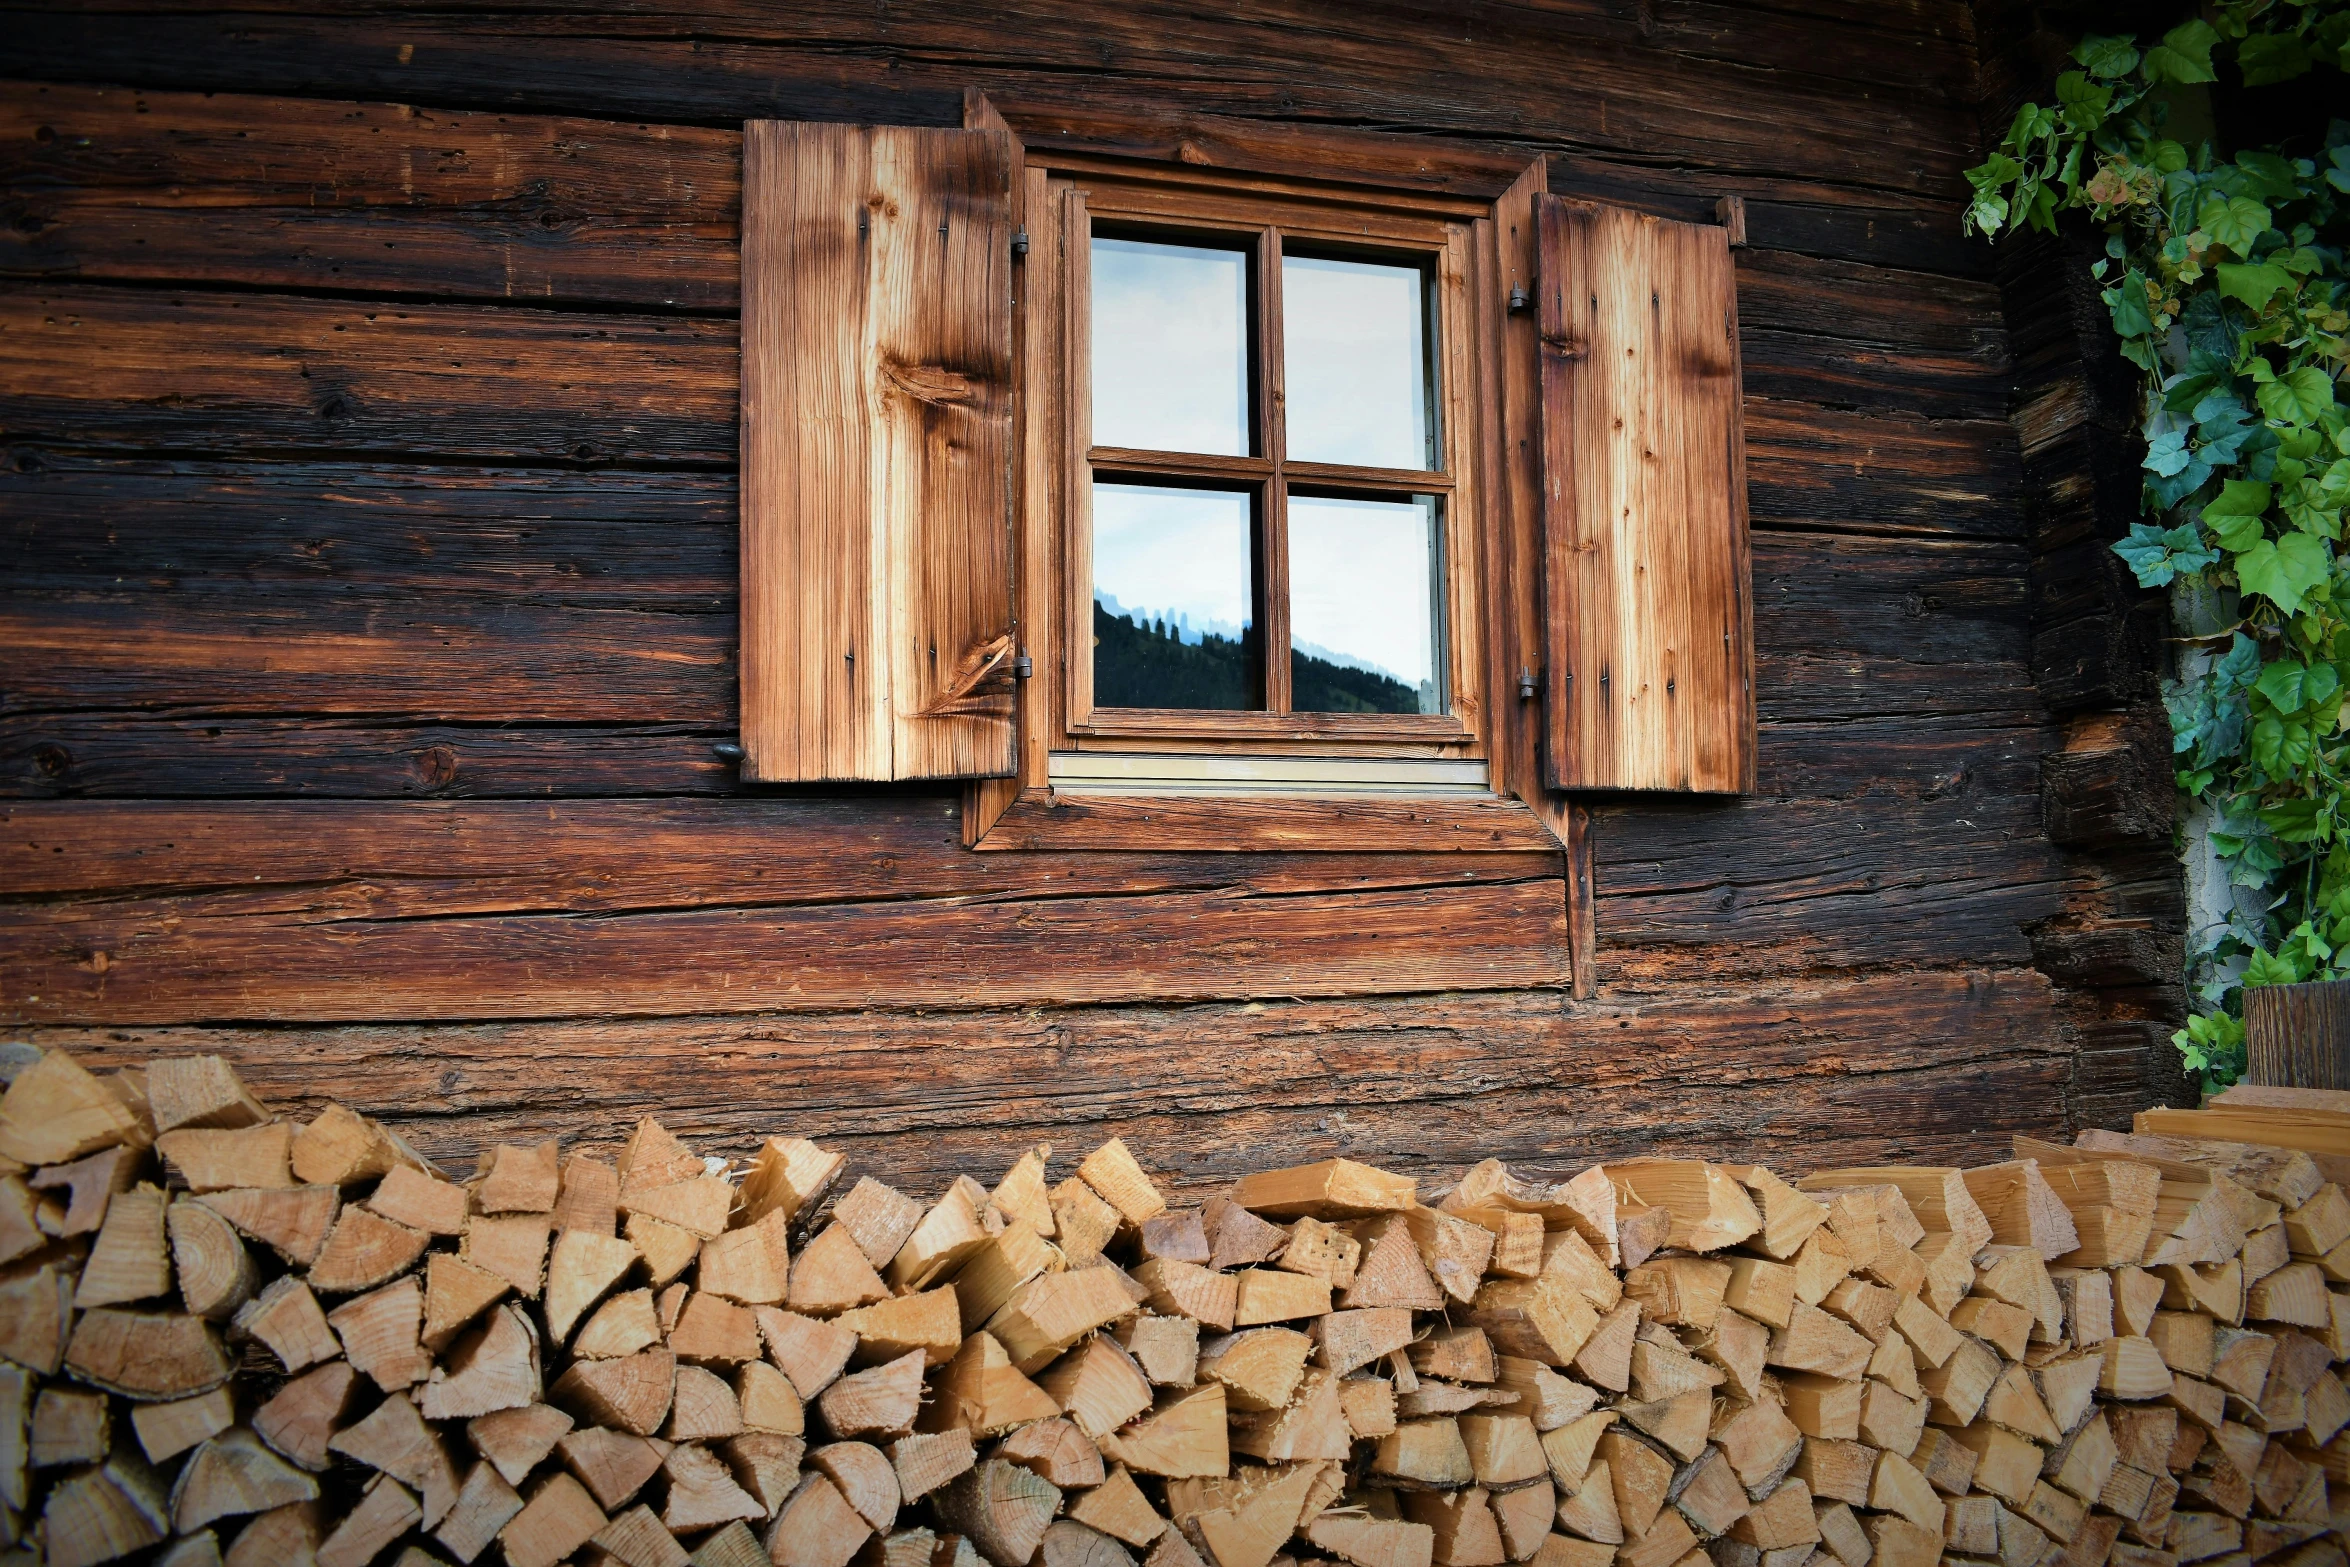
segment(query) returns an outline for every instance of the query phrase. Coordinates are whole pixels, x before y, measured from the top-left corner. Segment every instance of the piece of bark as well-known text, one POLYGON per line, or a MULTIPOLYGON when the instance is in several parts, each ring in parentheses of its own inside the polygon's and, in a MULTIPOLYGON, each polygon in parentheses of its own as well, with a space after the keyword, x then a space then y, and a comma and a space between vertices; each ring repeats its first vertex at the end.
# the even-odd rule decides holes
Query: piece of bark
POLYGON ((571 1416, 546 1404, 531 1404, 474 1418, 466 1424, 467 1439, 472 1448, 511 1485, 519 1485, 573 1427, 571 1416))
POLYGON ((431 1359, 419 1340, 424 1298, 418 1283, 412 1276, 347 1302, 328 1314, 328 1323, 341 1341, 346 1359, 385 1392, 398 1391, 423 1380, 431 1369, 431 1359))
POLYGON ((876 1368, 839 1379, 818 1396, 817 1405, 828 1428, 839 1438, 888 1437, 904 1434, 913 1430, 923 1391, 924 1355, 916 1350, 876 1368))
POLYGON ((328 1449, 399 1480, 417 1494, 426 1531, 436 1528, 456 1501, 459 1479, 438 1433, 424 1423, 411 1400, 398 1394, 386 1398, 368 1416, 334 1435, 328 1449))
POLYGON ((118 1449, 107 1463, 71 1474, 52 1487, 42 1509, 40 1560, 48 1567, 91 1567, 161 1542, 171 1531, 169 1504, 161 1480, 132 1452, 118 1449))
POLYGON ((661 1325, 651 1290, 641 1289, 617 1294, 600 1305, 573 1337, 570 1352, 579 1359, 615 1359, 634 1354, 662 1342, 661 1325))
POLYGON ((292 1379, 253 1414, 252 1428, 272 1449, 295 1464, 313 1471, 325 1470, 330 1459, 329 1442, 349 1409, 358 1376, 349 1363, 336 1359, 292 1379))
POLYGON ((503 1279, 524 1299, 538 1299, 541 1294, 551 1232, 549 1216, 538 1214, 492 1216, 476 1214, 468 1218, 460 1249, 460 1258, 503 1279))
POLYGON ((606 1526, 608 1519, 587 1491, 570 1474, 556 1473, 541 1484, 498 1535, 508 1567, 553 1567, 572 1555, 606 1526))
POLYGON ((511 1289, 511 1281, 457 1257, 440 1252, 427 1256, 425 1270, 425 1315, 419 1338, 427 1349, 437 1353, 446 1347, 458 1333, 511 1289))
POLYGON ((235 1129, 261 1124, 271 1119, 267 1111, 249 1091, 224 1059, 216 1055, 159 1059, 147 1065, 147 1095, 158 1134, 184 1127, 235 1129))
POLYGON ((557 1199, 550 1219, 555 1232, 578 1231, 606 1237, 614 1235, 618 1222, 618 1177, 614 1166, 583 1154, 575 1154, 564 1163, 557 1199))
POLYGON ((616 1360, 573 1363, 549 1390, 549 1399, 584 1421, 609 1426, 640 1436, 650 1436, 659 1430, 668 1413, 674 1390, 676 1359, 667 1349, 654 1349, 616 1360))
POLYGON ((227 1321, 249 1300, 258 1284, 259 1273, 232 1225, 213 1210, 193 1201, 173 1201, 165 1215, 166 1232, 183 1305, 189 1314, 217 1321, 227 1321))
POLYGON ((34 1468, 101 1462, 110 1450, 111 1423, 106 1395, 54 1387, 41 1390, 34 1404, 29 1426, 28 1458, 34 1468))
POLYGON ((681 1365, 676 1370, 671 1407, 661 1435, 671 1442, 716 1441, 739 1434, 745 1428, 741 1408, 733 1390, 715 1374, 698 1366, 681 1365))
POLYGON ((188 1399, 133 1405, 129 1414, 141 1448, 151 1463, 161 1463, 232 1427, 236 1421, 235 1403, 226 1387, 188 1399))
POLYGON ((428 1419, 468 1419, 537 1402, 542 1391, 537 1338, 527 1319, 518 1308, 509 1305, 495 1308, 482 1326, 467 1333, 430 1373, 418 1396, 419 1407, 428 1419))
POLYGON ((669 1484, 661 1520, 675 1533, 694 1533, 737 1520, 765 1519, 766 1508, 739 1486, 723 1461, 700 1444, 686 1443, 673 1448, 662 1464, 669 1484))
POLYGON ((854 1334, 834 1323, 772 1308, 760 1308, 753 1310, 769 1359, 786 1374, 803 1399, 819 1393, 844 1371, 858 1344, 854 1334))
POLYGON ((976 1466, 976 1452, 970 1431, 958 1428, 942 1432, 913 1434, 895 1439, 888 1448, 902 1498, 911 1504, 976 1466))
POLYGON ((498 1534, 524 1506, 521 1496, 494 1465, 484 1460, 474 1465, 459 1488, 454 1502, 434 1532, 436 1540, 462 1563, 470 1564, 495 1541, 498 1534))
POLYGON ((333 1225, 341 1203, 338 1190, 330 1185, 305 1185, 278 1189, 238 1188, 199 1193, 194 1200, 222 1215, 244 1236, 268 1246, 291 1265, 307 1269, 317 1257, 333 1225))
POLYGON ((1039 1477, 1015 1465, 993 1460, 977 1466, 934 1497, 932 1507, 941 1521, 962 1534, 996 1567, 1017 1567, 1033 1557, 1060 1503, 1060 1492, 1039 1477))
POLYGON ((175 1531, 186 1534, 227 1516, 257 1513, 318 1498, 318 1482, 271 1451, 250 1431, 230 1430, 199 1445, 182 1466, 170 1490, 170 1508, 175 1531))

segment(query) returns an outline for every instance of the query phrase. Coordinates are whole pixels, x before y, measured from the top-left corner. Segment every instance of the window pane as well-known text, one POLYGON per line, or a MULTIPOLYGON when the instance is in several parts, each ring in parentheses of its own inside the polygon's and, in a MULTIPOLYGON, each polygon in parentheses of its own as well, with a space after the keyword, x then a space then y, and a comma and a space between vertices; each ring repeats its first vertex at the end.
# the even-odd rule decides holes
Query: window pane
POLYGON ((1101 708, 1257 709, 1262 707, 1261 661, 1254 619, 1253 497, 1245 492, 1154 487, 1096 481, 1093 487, 1094 701, 1101 708))
POLYGON ((1287 256, 1282 271, 1286 452, 1294 460, 1403 469, 1437 468, 1429 391, 1430 352, 1425 275, 1418 267, 1287 256))
POLYGON ((1441 649, 1441 571, 1436 498, 1423 495, 1404 502, 1293 496, 1288 500, 1293 706, 1299 712, 1439 713, 1445 711, 1441 649))
POLYGON ((1102 446, 1221 455, 1252 455, 1248 337, 1248 255, 1241 251, 1098 237, 1092 241, 1093 443, 1102 446))

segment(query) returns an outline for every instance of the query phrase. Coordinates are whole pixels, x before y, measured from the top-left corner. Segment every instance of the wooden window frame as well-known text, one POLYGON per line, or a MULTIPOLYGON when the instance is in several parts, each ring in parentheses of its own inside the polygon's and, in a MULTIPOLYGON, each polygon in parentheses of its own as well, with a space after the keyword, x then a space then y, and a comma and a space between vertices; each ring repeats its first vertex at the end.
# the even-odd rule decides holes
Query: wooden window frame
MULTIPOLYGON (((1559 850, 1569 837, 1569 807, 1543 789, 1537 765, 1539 702, 1524 697, 1518 674, 1540 666, 1537 543, 1539 390, 1532 318, 1509 303, 1532 280, 1533 195, 1545 187, 1543 160, 1447 154, 1351 132, 1089 120, 967 97, 966 124, 1016 133, 1027 158, 1018 199, 1029 251, 1015 274, 1020 423, 1015 538, 1018 631, 1030 674, 1021 684, 1016 774, 967 786, 964 841, 975 849, 1559 850), (1447 711, 1433 716, 1095 710, 1090 702, 1091 604, 1087 500, 1098 459, 1137 476, 1211 478, 1274 487, 1284 472, 1311 485, 1442 495, 1447 711), (1107 452, 1090 447, 1088 250, 1095 217, 1130 226, 1226 233, 1276 228, 1313 242, 1426 254, 1433 269, 1442 474, 1275 463, 1274 457, 1222 458, 1107 452), (1100 791, 1055 786, 1055 761, 1085 753, 1168 757, 1170 774, 1205 766, 1234 782, 1100 791), (1389 759, 1381 776, 1408 780, 1337 793, 1321 759, 1389 759), (1485 766, 1484 790, 1408 783, 1414 765, 1454 778, 1464 760, 1485 766)), ((1270 361, 1278 257, 1252 247, 1260 359, 1270 361)), ((1269 427, 1277 364, 1253 369, 1269 427)), ((1273 633, 1266 627, 1267 681, 1287 677, 1273 633)), ((1265 570, 1280 571, 1277 519, 1265 570)))

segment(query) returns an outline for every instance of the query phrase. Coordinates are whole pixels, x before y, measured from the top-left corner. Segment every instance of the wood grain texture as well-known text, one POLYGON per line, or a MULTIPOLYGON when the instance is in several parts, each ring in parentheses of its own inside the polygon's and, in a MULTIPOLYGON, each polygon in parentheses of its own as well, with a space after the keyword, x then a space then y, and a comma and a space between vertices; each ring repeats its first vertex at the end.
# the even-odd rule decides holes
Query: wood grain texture
POLYGON ((1735 793, 1752 789, 1754 707, 1746 503, 1734 282, 1724 231, 1547 198, 1537 202, 1543 403, 1545 579, 1548 586, 1547 772, 1554 788, 1735 793))
POLYGON ((2245 991, 2245 1039, 2248 1061, 2246 1081, 2254 1084, 2317 1089, 2350 1089, 2350 982, 2331 982, 2256 987, 2245 991))
POLYGON ((883 781, 1007 774, 1014 764, 1011 559, 1013 419, 1011 236, 1017 148, 1003 132, 760 122, 745 126, 742 397, 742 736, 745 776, 762 782, 883 781))
POLYGON ((1038 1137, 1072 1149, 1123 1134, 1151 1171, 1195 1193, 1233 1179, 1275 1145, 1310 1160, 1341 1155, 1410 1171, 1465 1163, 1489 1152, 1563 1176, 1595 1159, 1644 1151, 1779 1160, 1795 1150, 1974 1163, 2004 1152, 2008 1133, 2058 1124, 2068 1095, 2071 1042, 2047 1028, 2053 996, 2045 978, 2027 969, 1987 968, 1720 986, 1690 971, 1669 991, 1563 1005, 1554 991, 1045 1009, 803 1011, 784 1016, 564 1020, 355 1026, 37 1027, 26 1037, 67 1046, 94 1069, 202 1048, 226 1055, 260 1096, 295 1113, 318 1109, 323 1084, 363 1114, 385 1118, 429 1155, 462 1161, 477 1144, 530 1136, 610 1137, 612 1103, 659 1105, 665 1124, 705 1152, 746 1154, 777 1131, 822 1138, 908 1190, 936 1190, 958 1172, 991 1177, 1038 1137))
POLYGON ((1028 792, 1011 802, 972 847, 982 850, 1152 850, 1189 845, 1253 851, 1287 849, 1347 851, 1557 852, 1559 844, 1531 807, 1518 800, 1495 796, 1410 798, 1279 796, 1118 797, 1048 789, 1028 792))

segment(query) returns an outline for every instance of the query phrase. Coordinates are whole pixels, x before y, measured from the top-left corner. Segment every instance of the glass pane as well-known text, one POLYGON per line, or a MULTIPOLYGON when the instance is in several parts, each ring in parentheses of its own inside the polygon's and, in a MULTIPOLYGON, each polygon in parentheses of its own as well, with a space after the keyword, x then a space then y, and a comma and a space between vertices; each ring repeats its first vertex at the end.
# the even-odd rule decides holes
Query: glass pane
POLYGON ((1248 255, 1243 251, 1098 237, 1092 241, 1093 443, 1101 446, 1220 455, 1253 455, 1248 379, 1248 255))
POLYGON ((1289 530, 1293 709, 1304 712, 1442 713, 1445 709, 1441 649, 1441 577, 1437 501, 1425 495, 1406 502, 1290 496, 1289 530))
POLYGON ((1094 701, 1099 708, 1257 709, 1262 707, 1261 661, 1253 614, 1255 602, 1252 496, 1242 492, 1156 487, 1096 481, 1093 487, 1094 701))
POLYGON ((1286 255, 1282 275, 1286 452, 1293 460, 1430 471, 1437 467, 1429 388, 1430 348, 1425 274, 1416 267, 1286 255))

